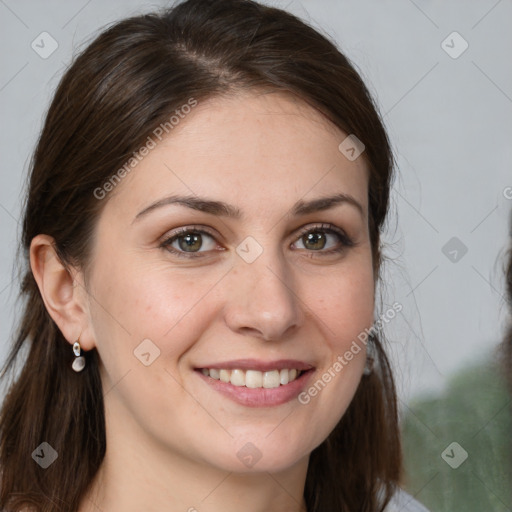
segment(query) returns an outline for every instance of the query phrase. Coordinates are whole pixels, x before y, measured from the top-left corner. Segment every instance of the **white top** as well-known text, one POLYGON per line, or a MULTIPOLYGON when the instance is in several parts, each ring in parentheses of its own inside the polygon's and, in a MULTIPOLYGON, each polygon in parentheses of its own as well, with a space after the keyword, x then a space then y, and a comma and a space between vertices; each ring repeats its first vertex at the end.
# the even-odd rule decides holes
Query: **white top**
POLYGON ((410 495, 403 490, 399 489, 392 498, 388 504, 384 512, 429 512, 429 510, 423 505, 417 501, 410 495))

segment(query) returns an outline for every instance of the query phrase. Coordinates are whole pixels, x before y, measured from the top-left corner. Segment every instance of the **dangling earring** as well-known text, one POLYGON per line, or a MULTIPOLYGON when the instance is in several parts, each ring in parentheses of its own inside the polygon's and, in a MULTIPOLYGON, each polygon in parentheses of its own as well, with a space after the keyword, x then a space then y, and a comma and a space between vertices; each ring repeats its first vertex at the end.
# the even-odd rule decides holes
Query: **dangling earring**
POLYGON ((374 366, 374 355, 375 351, 374 344, 374 340, 371 334, 368 339, 367 348, 366 361, 363 373, 366 377, 372 374, 374 366))
POLYGON ((76 372, 81 372, 84 368, 86 363, 85 358, 86 357, 81 356, 81 350, 79 341, 80 337, 79 335, 79 337, 73 346, 73 352, 76 357, 75 358, 72 364, 72 369, 76 372))

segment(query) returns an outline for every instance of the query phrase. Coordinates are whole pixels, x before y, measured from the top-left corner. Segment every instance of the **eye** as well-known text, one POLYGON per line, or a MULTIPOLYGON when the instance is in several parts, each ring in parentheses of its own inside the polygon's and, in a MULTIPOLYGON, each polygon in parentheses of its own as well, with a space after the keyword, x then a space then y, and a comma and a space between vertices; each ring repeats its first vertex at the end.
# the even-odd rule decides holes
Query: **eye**
POLYGON ((203 253, 215 249, 216 245, 213 235, 204 230, 190 227, 186 227, 180 229, 164 240, 159 246, 180 257, 198 257, 203 253), (208 243, 205 244, 205 238, 208 243), (201 251, 200 249, 206 249, 201 251))
POLYGON ((329 254, 343 252, 347 247, 351 247, 355 245, 353 241, 340 229, 330 224, 323 224, 318 226, 304 228, 301 232, 297 243, 302 243, 304 249, 314 252, 319 252, 322 254, 329 254))
MULTIPOLYGON (((339 253, 356 244, 341 230, 332 224, 322 224, 314 227, 309 226, 301 230, 299 234, 299 238, 295 244, 302 243, 303 247, 298 247, 311 253, 311 257, 317 253, 320 255, 327 255, 335 253, 339 253)), ((192 258, 205 256, 206 253, 216 249, 217 245, 214 235, 201 228, 191 226, 181 228, 170 235, 161 242, 160 247, 179 257, 192 258)))

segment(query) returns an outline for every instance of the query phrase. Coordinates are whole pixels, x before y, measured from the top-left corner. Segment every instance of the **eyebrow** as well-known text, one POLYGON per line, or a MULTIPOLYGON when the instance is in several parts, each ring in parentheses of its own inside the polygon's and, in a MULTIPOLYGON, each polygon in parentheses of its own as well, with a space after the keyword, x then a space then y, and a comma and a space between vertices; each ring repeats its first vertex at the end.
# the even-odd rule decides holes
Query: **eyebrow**
MULTIPOLYGON (((153 211, 164 206, 175 204, 216 216, 226 217, 238 220, 243 219, 243 215, 240 209, 224 202, 196 196, 186 196, 172 195, 159 200, 145 208, 137 214, 132 223, 153 211)), ((364 210, 361 204, 351 195, 344 193, 339 193, 331 196, 322 197, 308 201, 300 200, 295 203, 291 210, 291 214, 294 216, 306 215, 312 213, 329 209, 342 204, 349 204, 355 207, 364 218, 364 210)))

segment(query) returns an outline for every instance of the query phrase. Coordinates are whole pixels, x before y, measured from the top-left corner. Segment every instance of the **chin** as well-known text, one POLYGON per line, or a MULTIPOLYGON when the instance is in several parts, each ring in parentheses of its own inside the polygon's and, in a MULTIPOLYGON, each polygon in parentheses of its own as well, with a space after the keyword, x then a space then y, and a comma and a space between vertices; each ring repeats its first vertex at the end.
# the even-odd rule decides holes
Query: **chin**
POLYGON ((289 437, 287 439, 277 436, 272 441, 268 437, 268 431, 264 434, 259 436, 244 436, 243 440, 234 442, 232 447, 227 446, 223 452, 215 455, 213 460, 208 461, 222 470, 237 473, 252 473, 269 472, 274 473, 288 470, 302 461, 309 455, 310 451, 304 446, 303 442, 297 443, 291 443, 289 437))

